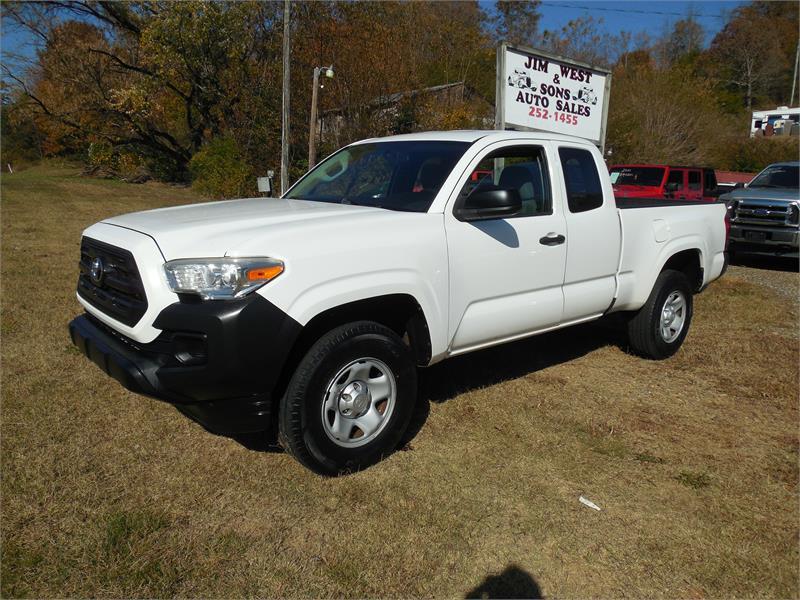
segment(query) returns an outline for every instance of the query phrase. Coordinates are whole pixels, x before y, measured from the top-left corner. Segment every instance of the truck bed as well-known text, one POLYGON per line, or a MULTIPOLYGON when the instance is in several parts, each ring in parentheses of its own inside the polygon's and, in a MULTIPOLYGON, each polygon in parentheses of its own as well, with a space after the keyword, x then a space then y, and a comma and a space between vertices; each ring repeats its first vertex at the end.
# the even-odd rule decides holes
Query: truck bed
POLYGON ((614 309, 635 310, 646 301, 657 275, 669 258, 685 250, 699 253, 704 285, 719 276, 724 264, 725 232, 724 222, 727 209, 724 202, 674 201, 661 198, 616 198, 622 236, 622 245, 618 279, 618 296, 614 309))

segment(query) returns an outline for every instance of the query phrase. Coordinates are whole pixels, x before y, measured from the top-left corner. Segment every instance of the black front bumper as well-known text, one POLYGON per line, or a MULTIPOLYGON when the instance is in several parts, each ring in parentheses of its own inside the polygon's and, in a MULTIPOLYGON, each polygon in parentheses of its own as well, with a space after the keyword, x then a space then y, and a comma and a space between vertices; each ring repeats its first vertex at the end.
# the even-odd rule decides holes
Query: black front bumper
POLYGON ((240 301, 179 302, 165 308, 155 320, 154 327, 163 331, 152 343, 141 344, 122 335, 87 314, 75 318, 68 326, 74 344, 104 371, 131 391, 172 403, 182 412, 215 433, 230 435, 269 429, 273 393, 291 348, 301 329, 297 322, 259 295, 254 294, 240 301))

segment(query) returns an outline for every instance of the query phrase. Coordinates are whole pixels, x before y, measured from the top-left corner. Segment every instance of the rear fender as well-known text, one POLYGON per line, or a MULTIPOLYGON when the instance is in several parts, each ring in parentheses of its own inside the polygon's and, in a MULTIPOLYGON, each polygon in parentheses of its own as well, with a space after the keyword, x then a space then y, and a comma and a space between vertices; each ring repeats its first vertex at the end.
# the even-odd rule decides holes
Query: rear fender
POLYGON ((645 268, 646 263, 642 262, 642 269, 637 272, 620 273, 620 292, 614 306, 614 311, 627 310, 637 310, 645 304, 652 291, 658 277, 672 257, 684 251, 693 251, 698 253, 699 267, 702 272, 702 283, 700 287, 706 285, 709 274, 706 265, 707 252, 705 239, 698 235, 690 235, 678 238, 671 239, 659 247, 655 260, 651 263, 655 268, 645 268))

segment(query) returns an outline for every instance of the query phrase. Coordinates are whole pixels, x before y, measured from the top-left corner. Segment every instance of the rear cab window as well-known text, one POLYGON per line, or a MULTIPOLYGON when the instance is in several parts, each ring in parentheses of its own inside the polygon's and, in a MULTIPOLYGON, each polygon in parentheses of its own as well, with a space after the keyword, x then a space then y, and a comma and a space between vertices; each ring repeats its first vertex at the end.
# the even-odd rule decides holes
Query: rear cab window
POLYGON ((560 147, 558 151, 566 188, 568 209, 572 213, 577 213, 589 211, 599 208, 603 205, 603 191, 594 156, 590 151, 578 148, 568 147, 560 147))

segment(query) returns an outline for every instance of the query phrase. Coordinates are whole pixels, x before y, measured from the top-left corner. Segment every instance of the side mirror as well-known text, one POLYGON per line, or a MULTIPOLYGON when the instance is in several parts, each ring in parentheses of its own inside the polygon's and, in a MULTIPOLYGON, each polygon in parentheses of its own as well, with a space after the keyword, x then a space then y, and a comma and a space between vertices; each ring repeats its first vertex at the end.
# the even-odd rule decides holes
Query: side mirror
POLYGON ((745 184, 741 182, 737 182, 734 186, 734 189, 740 189, 745 187, 745 184))
POLYGON ((465 199, 464 203, 457 212, 456 217, 462 221, 473 221, 505 218, 517 215, 522 209, 522 203, 518 190, 497 188, 498 189, 477 189, 465 199))

